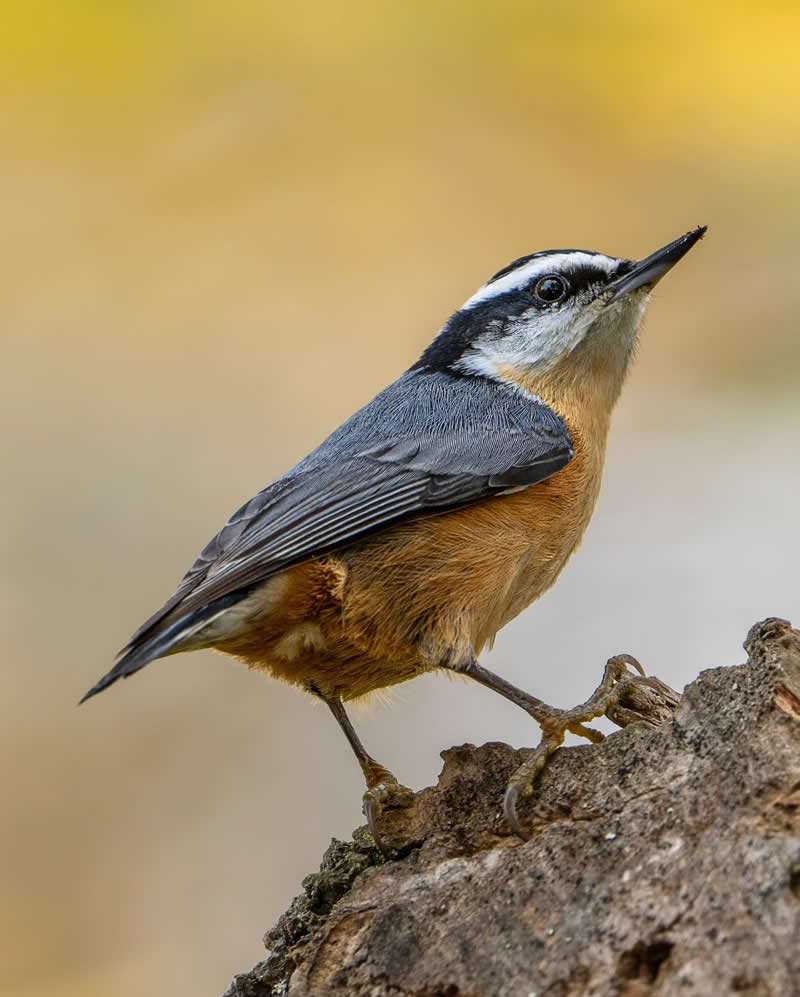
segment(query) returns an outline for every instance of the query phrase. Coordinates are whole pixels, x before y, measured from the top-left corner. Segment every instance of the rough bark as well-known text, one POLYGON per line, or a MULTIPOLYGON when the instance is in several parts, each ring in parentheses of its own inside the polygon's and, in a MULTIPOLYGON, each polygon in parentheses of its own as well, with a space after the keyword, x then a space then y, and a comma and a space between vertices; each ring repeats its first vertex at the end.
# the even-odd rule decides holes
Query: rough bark
POLYGON ((225 997, 263 997, 280 994, 411 997, 552 997, 676 995, 800 995, 800 635, 786 621, 771 619, 752 627, 746 642, 747 664, 705 671, 686 690, 674 716, 655 730, 634 723, 598 744, 559 750, 521 810, 534 834, 523 843, 505 829, 500 804, 506 779, 526 754, 502 744, 466 745, 443 753, 445 764, 437 786, 417 793, 413 809, 388 815, 397 857, 384 862, 361 829, 350 844, 334 841, 324 856, 320 872, 304 879, 303 892, 265 938, 270 958, 235 980, 225 997))

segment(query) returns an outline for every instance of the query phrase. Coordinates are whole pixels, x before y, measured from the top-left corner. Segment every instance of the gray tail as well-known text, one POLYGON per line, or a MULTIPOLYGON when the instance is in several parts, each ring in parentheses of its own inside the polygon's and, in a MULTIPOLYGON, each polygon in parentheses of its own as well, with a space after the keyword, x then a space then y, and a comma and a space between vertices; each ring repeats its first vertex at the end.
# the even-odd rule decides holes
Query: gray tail
POLYGON ((149 648, 138 648, 125 653, 109 672, 104 675, 92 688, 87 691, 79 701, 79 705, 105 689, 121 678, 127 677, 139 670, 152 660, 160 656, 156 649, 151 654, 149 648))
POLYGON ((84 702, 109 687, 119 679, 128 677, 141 669, 150 662, 180 649, 177 645, 193 632, 200 628, 213 617, 243 597, 240 591, 225 596, 191 613, 179 617, 167 626, 159 625, 136 636, 121 652, 121 656, 112 669, 99 680, 81 699, 79 703, 84 702))

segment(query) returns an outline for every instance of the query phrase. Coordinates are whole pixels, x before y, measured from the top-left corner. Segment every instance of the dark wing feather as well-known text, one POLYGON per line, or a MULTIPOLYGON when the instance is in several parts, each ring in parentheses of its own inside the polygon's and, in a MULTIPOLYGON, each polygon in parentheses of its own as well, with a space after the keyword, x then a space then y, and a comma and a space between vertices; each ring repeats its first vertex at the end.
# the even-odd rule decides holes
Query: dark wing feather
POLYGON ((339 547, 397 521, 456 508, 540 482, 562 468, 574 455, 564 422, 542 403, 513 389, 471 378, 463 380, 411 371, 348 421, 297 467, 242 506, 202 552, 171 599, 133 635, 116 667, 90 694, 173 648, 187 631, 245 595, 252 588, 291 565, 339 547))

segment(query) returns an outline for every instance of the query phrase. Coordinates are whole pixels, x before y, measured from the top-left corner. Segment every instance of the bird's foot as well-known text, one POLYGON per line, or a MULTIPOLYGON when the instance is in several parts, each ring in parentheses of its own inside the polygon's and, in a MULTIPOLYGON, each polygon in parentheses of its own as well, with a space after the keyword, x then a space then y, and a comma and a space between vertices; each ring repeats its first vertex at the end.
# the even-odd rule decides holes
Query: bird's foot
POLYGON ((383 855, 387 856, 388 852, 378 829, 378 822, 385 809, 405 808, 412 804, 414 797, 413 791, 399 783, 389 771, 378 765, 374 765, 367 774, 368 787, 363 796, 362 808, 370 832, 376 845, 383 855))
POLYGON ((525 841, 530 836, 521 825, 517 812, 518 799, 532 794, 534 781, 543 769, 548 759, 562 743, 568 732, 597 743, 604 739, 604 734, 585 724, 601 716, 606 716, 621 727, 640 720, 652 727, 657 727, 671 716, 680 699, 680 695, 658 679, 646 676, 641 664, 629 654, 622 654, 611 658, 606 665, 601 683, 587 702, 568 710, 558 710, 539 703, 530 711, 542 728, 542 740, 528 758, 511 776, 504 797, 504 811, 507 822, 512 831, 525 841), (639 674, 631 674, 631 667, 639 674))

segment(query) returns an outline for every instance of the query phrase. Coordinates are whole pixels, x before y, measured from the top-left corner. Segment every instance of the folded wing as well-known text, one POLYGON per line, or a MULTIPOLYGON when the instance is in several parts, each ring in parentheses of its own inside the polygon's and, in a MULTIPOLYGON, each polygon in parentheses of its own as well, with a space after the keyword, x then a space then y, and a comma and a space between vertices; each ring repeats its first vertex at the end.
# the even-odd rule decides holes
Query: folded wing
POLYGON ((482 380, 413 371, 405 375, 344 424, 302 463, 241 507, 202 552, 171 599, 133 635, 116 666, 84 698, 175 648, 183 639, 273 575, 294 564, 331 551, 396 522, 457 508, 517 489, 532 486, 560 470, 573 456, 571 441, 562 420, 543 403, 510 387, 487 384, 482 380))

